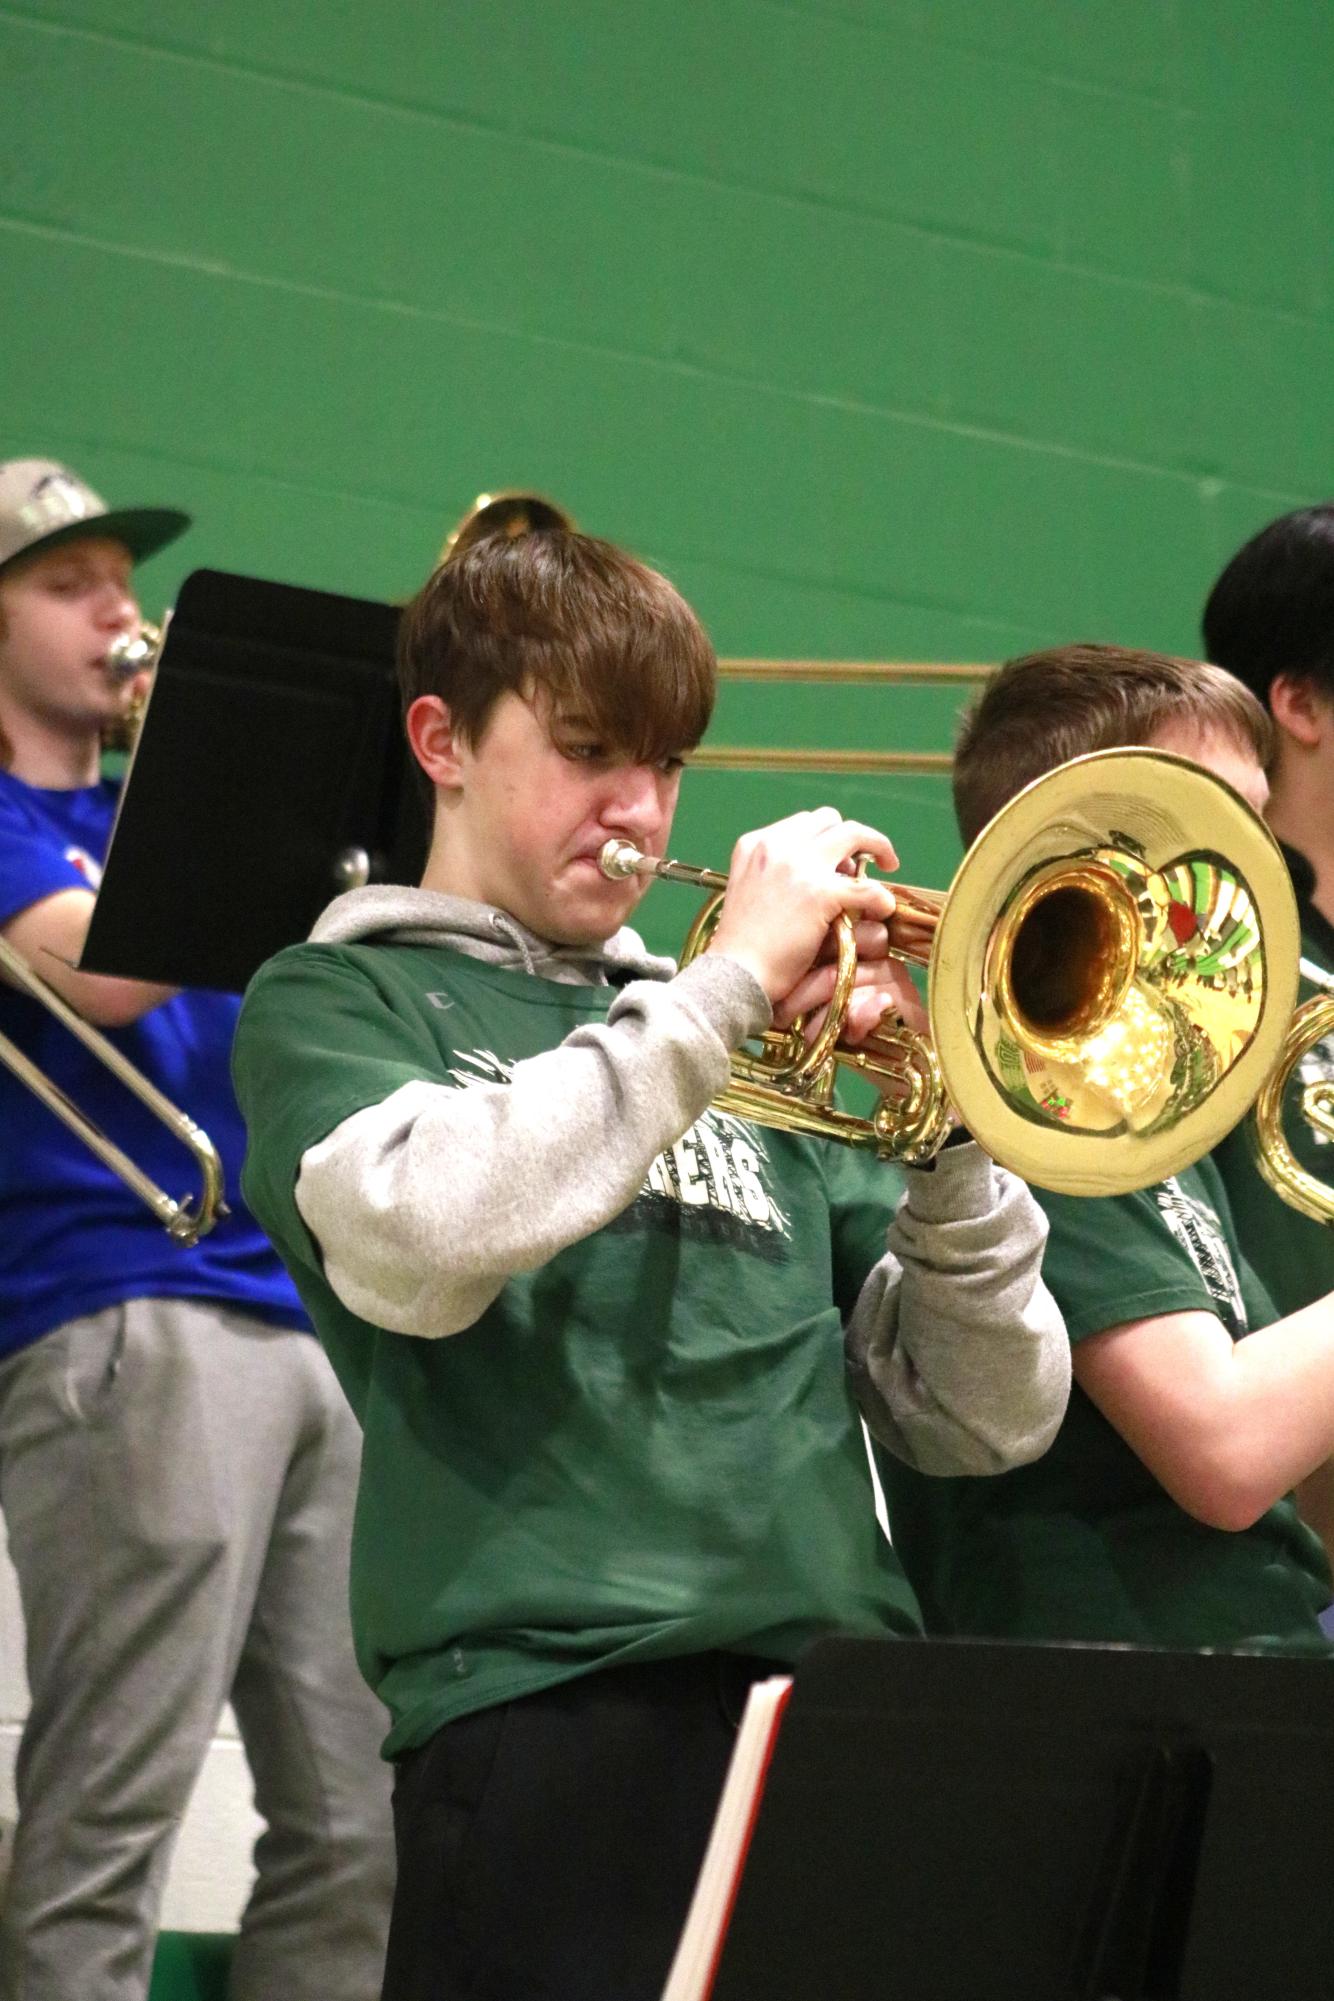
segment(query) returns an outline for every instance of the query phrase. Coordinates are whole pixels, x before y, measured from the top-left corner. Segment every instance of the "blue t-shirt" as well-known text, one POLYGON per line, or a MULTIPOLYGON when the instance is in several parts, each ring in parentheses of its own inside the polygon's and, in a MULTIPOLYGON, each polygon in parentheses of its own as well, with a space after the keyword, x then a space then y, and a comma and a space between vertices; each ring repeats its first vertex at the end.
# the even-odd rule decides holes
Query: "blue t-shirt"
MULTIPOLYGON (((309 1323, 281 1263, 240 1198, 244 1130, 231 1087, 228 1057, 240 1000, 229 995, 194 990, 172 998, 127 1028, 105 1031, 112 1042, 211 1137, 222 1159, 229 1212, 195 1248, 178 1246, 148 1209, 7 1067, 0 1063, 0 1356, 25 1346, 59 1324, 131 1298, 165 1296, 221 1301, 278 1324, 305 1328, 309 1323)), ((108 781, 75 790, 39 790, 0 770, 0 926, 48 895, 74 887, 96 889, 116 809, 117 787, 108 781)), ((199 1170, 179 1140, 46 1010, 26 995, 0 982, 0 1032, 15 1043, 166 1192, 181 1199, 197 1192, 199 1170)))

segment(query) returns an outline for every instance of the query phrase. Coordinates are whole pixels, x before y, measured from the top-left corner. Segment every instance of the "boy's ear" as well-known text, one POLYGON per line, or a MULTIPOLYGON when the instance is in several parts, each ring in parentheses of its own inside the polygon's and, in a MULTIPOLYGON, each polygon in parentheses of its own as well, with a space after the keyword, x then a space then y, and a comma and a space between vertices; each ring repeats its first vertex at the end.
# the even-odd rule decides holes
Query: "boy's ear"
POLYGON ((1324 742, 1334 741, 1334 705, 1310 677, 1283 672, 1275 677, 1269 688, 1269 705, 1275 722, 1280 730, 1306 749, 1316 749, 1324 742))
POLYGON ((410 705, 405 716, 405 730, 414 757, 434 785, 449 788, 459 786, 462 778, 462 756, 464 749, 456 733, 450 709, 439 696, 422 695, 410 705))

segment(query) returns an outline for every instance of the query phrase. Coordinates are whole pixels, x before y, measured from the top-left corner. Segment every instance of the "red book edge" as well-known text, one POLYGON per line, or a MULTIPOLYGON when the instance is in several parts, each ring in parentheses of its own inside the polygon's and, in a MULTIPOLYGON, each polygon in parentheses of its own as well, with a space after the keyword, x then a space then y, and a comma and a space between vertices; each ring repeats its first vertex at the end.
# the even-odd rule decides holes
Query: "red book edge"
POLYGON ((781 1694, 774 1710, 770 1731, 754 1792, 722 1920, 719 1926, 703 1992, 703 2001, 707 2001, 712 1992, 733 1913, 741 1879, 747 1861, 759 1808, 766 1785, 780 1724, 792 1692, 791 1684, 781 1694))

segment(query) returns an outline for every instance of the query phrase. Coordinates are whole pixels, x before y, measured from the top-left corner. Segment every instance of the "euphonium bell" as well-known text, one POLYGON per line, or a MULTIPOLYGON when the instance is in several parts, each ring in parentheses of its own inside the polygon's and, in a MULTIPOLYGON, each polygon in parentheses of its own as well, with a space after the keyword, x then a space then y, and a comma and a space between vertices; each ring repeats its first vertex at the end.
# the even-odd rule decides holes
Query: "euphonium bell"
MULTIPOLYGON (((948 1132, 952 1110, 996 1160, 1040 1187, 1087 1196, 1151 1186, 1203 1155, 1242 1117, 1279 1059, 1296 995, 1299 924, 1286 866, 1269 832, 1232 788, 1188 760, 1157 751, 1113 750, 1075 760, 1031 784, 999 813, 968 851, 947 894, 893 887, 900 907, 890 926, 894 956, 928 967, 930 1039, 899 1028, 851 1048, 838 1042, 856 963, 849 925, 840 944, 840 980, 823 1034, 809 1050, 799 1029, 740 1054, 722 1106, 761 1123, 846 1140, 910 1162, 930 1157, 948 1132), (889 1080, 894 1089, 871 1120, 856 1119, 831 1101, 838 1064, 889 1080)), ((721 899, 717 893, 687 938, 683 963, 707 945, 721 899)), ((623 854, 619 872, 679 873, 679 865, 628 866, 623 854)))
MULTIPOLYGON (((1293 1016, 1278 1064, 1263 1086, 1248 1124, 1248 1134, 1259 1171, 1281 1199, 1315 1221, 1334 1225, 1334 1193, 1299 1163, 1284 1132, 1283 1109, 1289 1083, 1303 1057, 1334 1031, 1334 980, 1305 964, 1302 969, 1319 985, 1330 990, 1305 1002, 1293 1016)), ((1300 1097, 1300 1115, 1323 1137, 1334 1141, 1334 1080, 1305 1084, 1300 1097)))

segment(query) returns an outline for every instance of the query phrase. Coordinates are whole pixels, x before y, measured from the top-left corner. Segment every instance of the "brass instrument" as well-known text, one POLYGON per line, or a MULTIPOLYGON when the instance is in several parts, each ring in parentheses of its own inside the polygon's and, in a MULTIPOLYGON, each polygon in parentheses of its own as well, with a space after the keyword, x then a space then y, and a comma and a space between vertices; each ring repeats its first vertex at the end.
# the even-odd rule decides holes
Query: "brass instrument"
POLYGON ((135 628, 121 633, 112 641, 107 654, 107 670, 113 682, 125 682, 154 666, 161 647, 163 630, 149 621, 141 619, 135 628))
POLYGON ((201 1173, 202 1187, 197 1202, 177 1201, 160 1188, 10 1039, 0 1034, 0 1060, 38 1096, 151 1210, 175 1241, 186 1247, 194 1244, 212 1229, 219 1215, 226 1212, 222 1166, 212 1141, 187 1115, 179 1110, 108 1038, 76 1012, 4 938, 0 936, 0 969, 74 1034, 192 1153, 201 1173))
POLYGON ((521 490, 504 490, 495 494, 482 493, 449 533, 437 559, 437 565, 444 563, 487 536, 499 535, 512 540, 533 531, 553 528, 569 530, 575 527, 574 519, 562 508, 538 494, 521 490))
MULTIPOLYGON (((854 1048, 838 1041, 856 977, 857 955, 852 922, 845 916, 836 923, 837 960, 833 993, 822 1029, 807 1043, 801 1020, 785 1031, 765 1031, 759 1056, 741 1050, 732 1057, 732 1084, 714 1101, 719 1107, 777 1129, 837 1139, 916 1163, 930 1158, 946 1138, 953 1117, 936 1056, 928 1040, 904 1028, 879 1029, 854 1048), (871 1120, 856 1117, 833 1102, 838 1065, 894 1083, 896 1096, 883 1098, 871 1120)), ((720 917, 727 876, 711 870, 645 856, 629 842, 607 841, 598 857, 603 873, 614 880, 645 874, 687 883, 714 891, 689 931, 679 959, 684 967, 706 950, 720 917)), ((914 922, 925 936, 935 928, 942 899, 928 891, 895 887, 900 937, 905 922, 914 922)), ((895 955, 911 961, 912 953, 902 948, 895 955)), ((858 872, 865 870, 866 857, 857 857, 858 872)))
MULTIPOLYGON (((850 1048, 837 1041, 856 970, 850 923, 841 925, 836 991, 823 1032, 808 1049, 801 1028, 764 1037, 759 1055, 741 1052, 721 1107, 781 1129, 837 1138, 912 1162, 929 1158, 942 1142, 954 1112, 994 1158, 1037 1186, 1085 1196, 1151 1186, 1203 1155, 1240 1120, 1276 1067, 1296 1000, 1299 935, 1295 901, 1282 856, 1266 827, 1230 787, 1187 759, 1160 752, 1112 750, 1081 757, 1034 782, 1009 802, 971 846, 946 894, 893 887, 900 911, 890 924, 893 955, 928 969, 930 1038, 900 1027, 850 1048), (893 1091, 872 1119, 856 1119, 831 1102, 837 1064, 889 1081, 893 1091)), ((683 874, 716 892, 686 939, 683 964, 706 947, 716 921, 726 877, 657 862, 617 843, 602 865, 609 874, 683 874)))
MULTIPOLYGON (((187 1248, 202 1239, 226 1210, 222 1165, 211 1138, 165 1096, 106 1036, 74 1010, 6 939, 0 936, 0 970, 74 1034, 193 1154, 202 1179, 198 1200, 176 1200, 151 1180, 11 1039, 0 1034, 0 1059, 78 1138, 151 1209, 173 1240, 187 1248)), ((106 658, 106 671, 113 684, 125 684, 154 667, 163 642, 163 629, 143 620, 111 641, 106 658)), ((142 689, 104 736, 104 748, 133 750, 148 694, 142 689)))
MULTIPOLYGON (((1299 969, 1314 984, 1326 990, 1304 1003, 1291 1020, 1279 1062, 1262 1088, 1248 1124, 1248 1134, 1258 1170, 1282 1200, 1316 1222, 1334 1225, 1334 1193, 1296 1160, 1283 1129, 1283 1105, 1289 1083, 1301 1059, 1319 1042, 1334 1031, 1334 979, 1304 960, 1299 969)), ((1334 1080, 1307 1084, 1301 1094, 1300 1113, 1319 1133, 1334 1141, 1334 1080)))
MULTIPOLYGON (((166 620, 161 627, 142 619, 135 626, 116 636, 107 649, 106 672, 113 686, 126 687, 138 677, 149 673, 155 665, 162 646, 166 620)), ((134 748, 147 704, 148 687, 143 686, 128 693, 125 709, 103 733, 103 749, 126 752, 134 748)))

